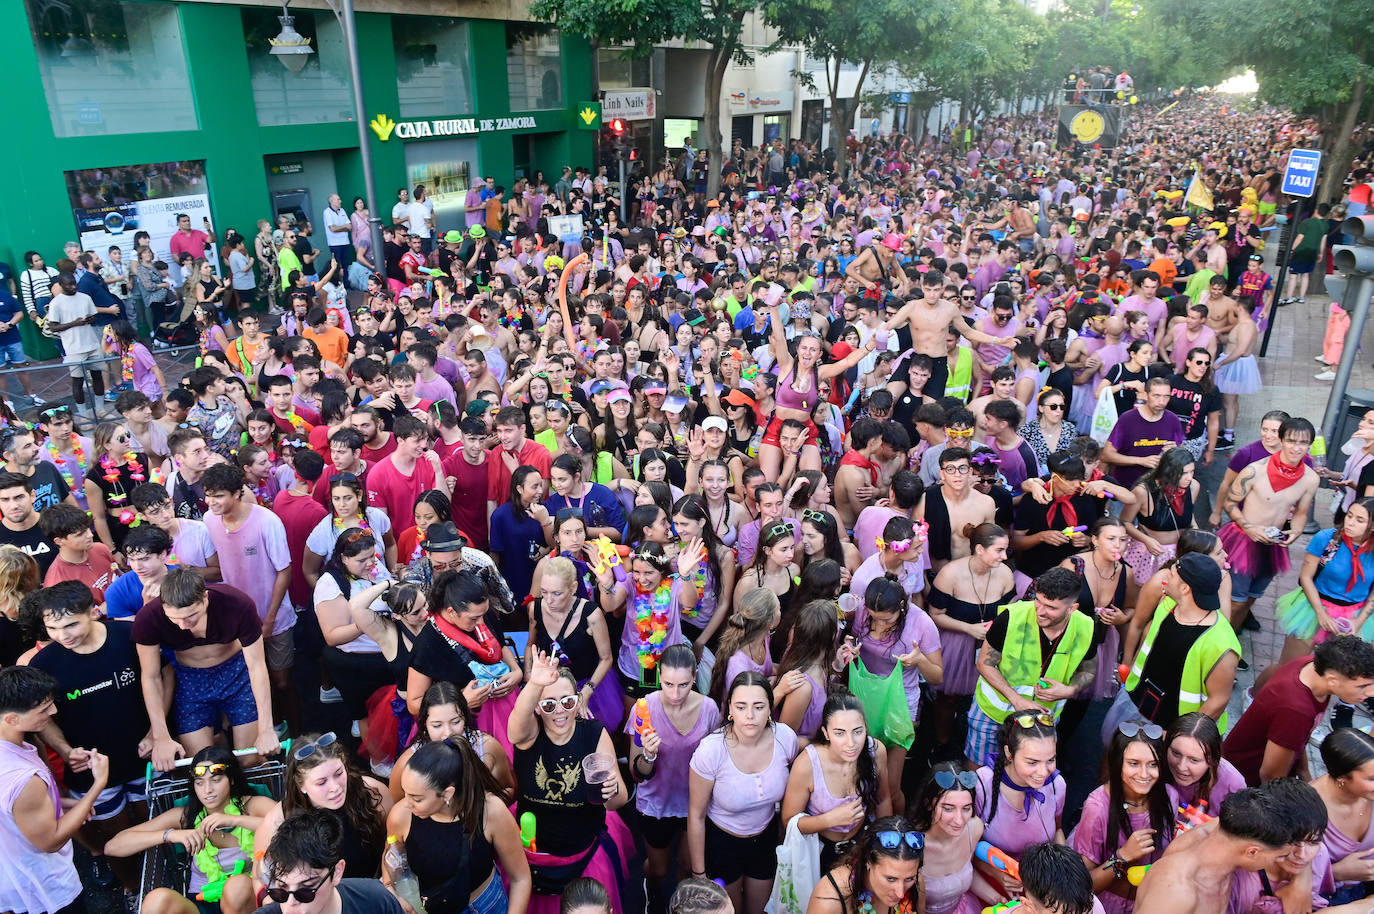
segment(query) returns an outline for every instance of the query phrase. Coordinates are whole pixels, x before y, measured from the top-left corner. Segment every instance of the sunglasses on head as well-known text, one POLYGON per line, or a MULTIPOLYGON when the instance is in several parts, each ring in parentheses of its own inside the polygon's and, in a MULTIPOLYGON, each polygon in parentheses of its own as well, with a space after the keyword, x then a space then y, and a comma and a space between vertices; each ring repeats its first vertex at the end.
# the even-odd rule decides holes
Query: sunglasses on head
POLYGON ((801 511, 801 515, 802 519, 811 521, 823 524, 831 518, 826 512, 807 508, 801 511))
POLYGON ((67 418, 71 418, 71 409, 67 406, 60 406, 58 407, 50 408, 42 411, 40 415, 46 419, 67 418))
POLYGON ((934 779, 938 787, 943 790, 950 790, 957 784, 969 790, 975 790, 978 786, 978 777, 973 771, 964 771, 954 772, 945 770, 935 771, 934 779))
POLYGON ((538 709, 545 714, 550 714, 555 712, 559 708, 569 711, 576 707, 579 699, 578 695, 574 694, 555 699, 542 699, 537 704, 538 709))
POLYGON ((279 904, 284 904, 292 897, 302 904, 307 904, 313 901, 329 880, 329 874, 325 874, 314 886, 303 886, 292 890, 282 886, 270 886, 265 889, 266 895, 279 904))
POLYGON ((314 741, 305 743, 296 748, 292 754, 292 758, 297 761, 303 760, 315 754, 317 750, 323 751, 337 742, 337 735, 332 731, 324 734, 314 741))
POLYGON ((228 766, 223 763, 197 764, 192 770, 194 777, 199 778, 208 775, 213 775, 222 774, 228 771, 228 766))
POLYGON ((1127 738, 1133 738, 1142 733, 1148 738, 1154 740, 1162 739, 1164 733, 1163 728, 1156 724, 1150 723, 1142 723, 1135 721, 1126 721, 1119 725, 1117 731, 1127 738))
POLYGON ((875 838, 884 849, 895 850, 903 843, 915 850, 922 850, 924 846, 924 839, 921 833, 913 831, 909 832, 901 832, 895 831, 880 831, 875 834, 875 838))
POLYGON ((792 535, 793 533, 791 526, 783 522, 780 522, 773 525, 764 533, 764 537, 780 536, 785 535, 792 535))
POLYGON ((1031 729, 1037 724, 1049 727, 1054 727, 1054 718, 1047 712, 1023 711, 1013 715, 1011 719, 1022 729, 1031 729))

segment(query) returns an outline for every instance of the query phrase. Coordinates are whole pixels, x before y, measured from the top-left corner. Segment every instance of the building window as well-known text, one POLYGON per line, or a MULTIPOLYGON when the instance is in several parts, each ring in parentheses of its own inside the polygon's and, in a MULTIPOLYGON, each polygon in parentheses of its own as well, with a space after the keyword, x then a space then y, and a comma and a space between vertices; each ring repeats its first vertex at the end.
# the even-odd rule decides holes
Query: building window
POLYGON ((342 29, 334 15, 327 11, 291 10, 295 30, 309 41, 314 50, 299 73, 291 73, 271 52, 270 40, 281 31, 279 8, 245 8, 241 12, 257 120, 260 126, 341 122, 354 119, 354 109, 346 46, 342 29))
POLYGON ((474 113, 470 75, 471 61, 468 26, 465 20, 438 17, 396 16, 391 19, 396 62, 400 119, 420 119, 474 113))
POLYGON ((651 60, 647 58, 628 58, 624 49, 602 48, 598 50, 598 82, 601 89, 606 90, 626 89, 647 87, 651 85, 651 60))
POLYGON ((173 4, 95 0, 26 0, 33 41, 55 136, 62 137, 196 130, 198 124, 190 87, 187 59, 177 7, 173 4))
POLYGON ((559 30, 553 27, 521 24, 507 24, 507 66, 509 86, 510 111, 542 110, 563 107, 562 66, 559 30))

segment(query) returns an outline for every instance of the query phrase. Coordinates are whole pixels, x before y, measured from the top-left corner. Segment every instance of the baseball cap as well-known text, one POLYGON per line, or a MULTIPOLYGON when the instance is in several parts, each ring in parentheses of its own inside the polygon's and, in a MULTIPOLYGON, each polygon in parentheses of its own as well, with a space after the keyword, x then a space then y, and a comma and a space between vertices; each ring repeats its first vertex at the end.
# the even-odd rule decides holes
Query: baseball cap
POLYGON ((613 385, 611 381, 603 379, 599 379, 592 382, 589 388, 591 394, 594 396, 611 389, 613 385))
POLYGON ((727 395, 722 398, 723 402, 736 406, 741 406, 756 407, 756 401, 741 390, 737 389, 733 389, 727 395))
POLYGON ((465 409, 465 415, 472 417, 482 417, 487 411, 490 404, 485 399, 477 399, 468 403, 465 409))
POLYGON ((1222 580, 1221 569, 1212 558, 1198 553, 1190 553, 1179 558, 1175 566, 1179 576, 1190 588, 1194 602, 1201 608, 1208 611, 1216 611, 1220 609, 1219 590, 1222 580))
POLYGON ((837 361, 841 360, 849 356, 854 350, 852 346, 846 342, 841 341, 832 345, 830 352, 831 357, 837 361))
POLYGON ((713 430, 726 431, 728 427, 725 419, 719 416, 710 416, 701 423, 702 430, 713 430))
POLYGON ((683 316, 685 322, 691 326, 697 326, 705 322, 706 318, 701 311, 695 308, 690 308, 685 311, 683 316))
POLYGON ((650 379, 645 384, 643 389, 646 394, 655 393, 666 394, 667 390, 667 386, 665 382, 657 379, 650 379))

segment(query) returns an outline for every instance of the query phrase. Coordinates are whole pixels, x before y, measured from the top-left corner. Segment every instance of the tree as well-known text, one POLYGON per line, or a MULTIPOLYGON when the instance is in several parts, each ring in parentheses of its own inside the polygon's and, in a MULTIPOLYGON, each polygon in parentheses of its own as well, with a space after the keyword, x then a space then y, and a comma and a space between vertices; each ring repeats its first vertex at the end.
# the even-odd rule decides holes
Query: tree
POLYGON ((732 59, 746 65, 753 59, 741 40, 745 17, 757 9, 757 0, 534 0, 529 10, 536 18, 552 21, 562 29, 602 46, 626 46, 625 54, 642 57, 651 54, 655 45, 682 38, 705 44, 709 49, 705 85, 704 134, 710 162, 708 192, 712 197, 718 192, 723 161, 723 141, 720 125, 724 73, 732 59))
POLYGON ((918 58, 933 51, 936 41, 945 40, 955 24, 951 14, 956 5, 948 0, 933 0, 920 4, 902 0, 772 0, 764 8, 766 22, 778 30, 780 43, 799 43, 811 57, 825 61, 825 88, 831 108, 831 144, 835 150, 837 171, 844 172, 847 159, 847 140, 869 73, 902 59, 918 58), (842 72, 845 61, 859 65, 851 95, 842 98, 842 72))

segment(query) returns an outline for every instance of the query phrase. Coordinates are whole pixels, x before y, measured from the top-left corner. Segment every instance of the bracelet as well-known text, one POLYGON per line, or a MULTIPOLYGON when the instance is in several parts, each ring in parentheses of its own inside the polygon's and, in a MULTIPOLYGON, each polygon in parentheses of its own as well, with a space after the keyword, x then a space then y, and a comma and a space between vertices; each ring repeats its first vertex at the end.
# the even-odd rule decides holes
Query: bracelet
POLYGON ((169 837, 171 833, 174 829, 169 827, 170 828, 165 829, 162 836, 161 843, 164 844, 170 843, 169 837))
POLYGON ((646 752, 641 755, 641 758, 646 761, 651 765, 655 763, 657 759, 657 755, 650 755, 646 752))

